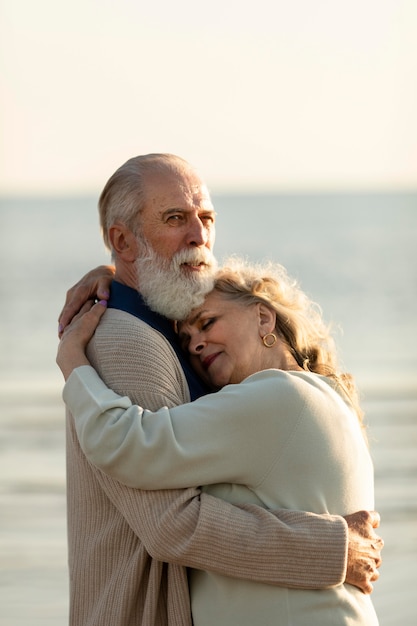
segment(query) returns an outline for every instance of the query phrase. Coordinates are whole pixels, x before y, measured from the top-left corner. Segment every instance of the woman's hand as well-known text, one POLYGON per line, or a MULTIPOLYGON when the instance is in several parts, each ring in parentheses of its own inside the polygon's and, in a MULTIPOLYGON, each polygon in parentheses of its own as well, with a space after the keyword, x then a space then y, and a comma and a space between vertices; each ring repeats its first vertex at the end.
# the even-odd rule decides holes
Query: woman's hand
POLYGON ((66 327, 72 320, 82 309, 83 305, 92 299, 104 300, 108 300, 109 296, 111 283, 114 277, 115 271, 114 266, 106 266, 102 265, 89 272, 79 281, 67 291, 65 304, 59 316, 59 321, 58 334, 61 338, 66 327))
POLYGON ((86 355, 86 346, 92 337, 107 306, 107 300, 102 300, 95 304, 91 301, 86 302, 78 314, 73 319, 71 323, 65 330, 59 343, 56 361, 62 372, 66 381, 74 368, 84 365, 90 365, 86 355))

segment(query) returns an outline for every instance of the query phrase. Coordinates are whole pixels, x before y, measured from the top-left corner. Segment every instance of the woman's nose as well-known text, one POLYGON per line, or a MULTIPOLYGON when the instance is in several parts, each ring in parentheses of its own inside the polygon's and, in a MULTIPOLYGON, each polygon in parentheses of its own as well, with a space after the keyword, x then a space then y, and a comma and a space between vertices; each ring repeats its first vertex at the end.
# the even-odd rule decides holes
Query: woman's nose
POLYGON ((204 346, 205 345, 203 340, 201 339, 196 338, 196 339, 190 341, 189 348, 190 353, 193 354, 197 355, 203 350, 204 346))

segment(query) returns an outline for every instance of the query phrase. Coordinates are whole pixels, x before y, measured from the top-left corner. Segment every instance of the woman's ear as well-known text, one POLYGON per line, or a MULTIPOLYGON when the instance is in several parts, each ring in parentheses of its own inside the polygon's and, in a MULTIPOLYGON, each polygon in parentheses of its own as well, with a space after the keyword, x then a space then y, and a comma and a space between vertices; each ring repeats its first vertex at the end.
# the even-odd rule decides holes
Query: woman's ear
POLYGON ((276 323, 276 313, 270 308, 263 303, 259 303, 258 306, 259 328, 261 332, 261 336, 274 331, 276 323))
POLYGON ((109 228, 109 238, 112 248, 117 256, 118 256, 126 262, 134 262, 138 255, 138 249, 137 240, 133 232, 122 223, 117 222, 109 228))

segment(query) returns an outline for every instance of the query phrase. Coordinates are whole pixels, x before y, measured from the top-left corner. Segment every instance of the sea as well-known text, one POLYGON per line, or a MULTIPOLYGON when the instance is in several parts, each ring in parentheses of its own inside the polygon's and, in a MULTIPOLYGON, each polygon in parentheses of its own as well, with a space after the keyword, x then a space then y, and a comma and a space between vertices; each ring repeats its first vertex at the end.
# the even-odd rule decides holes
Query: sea
MULTIPOLYGON (((375 585, 373 598, 381 626, 414 626, 417 622, 415 595, 417 563, 417 192, 296 193, 263 195, 247 194, 212 194, 217 214, 216 256, 220 261, 235 253, 254 261, 273 260, 282 263, 312 299, 320 304, 325 319, 333 324, 345 369, 355 376, 361 395, 375 469, 376 507, 381 516, 380 533, 385 541, 380 579, 375 585)), ((66 539, 64 409, 61 397, 63 379, 55 363, 58 318, 68 288, 92 267, 110 262, 98 228, 97 197, 49 197, 0 197, 1 322, 0 327, 0 626, 64 626, 68 619, 68 581, 66 539)))

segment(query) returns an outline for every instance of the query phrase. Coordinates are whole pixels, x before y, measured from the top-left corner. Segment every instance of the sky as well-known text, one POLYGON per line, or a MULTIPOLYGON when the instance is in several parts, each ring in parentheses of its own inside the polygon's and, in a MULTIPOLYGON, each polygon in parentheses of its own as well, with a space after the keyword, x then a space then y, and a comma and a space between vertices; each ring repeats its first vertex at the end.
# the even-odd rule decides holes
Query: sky
POLYGON ((409 0, 145 0, 0 0, 0 194, 98 193, 111 174, 130 157, 151 152, 177 153, 198 167, 212 191, 404 190, 417 190, 417 1, 409 0))

